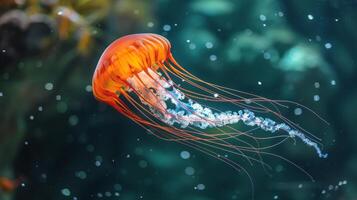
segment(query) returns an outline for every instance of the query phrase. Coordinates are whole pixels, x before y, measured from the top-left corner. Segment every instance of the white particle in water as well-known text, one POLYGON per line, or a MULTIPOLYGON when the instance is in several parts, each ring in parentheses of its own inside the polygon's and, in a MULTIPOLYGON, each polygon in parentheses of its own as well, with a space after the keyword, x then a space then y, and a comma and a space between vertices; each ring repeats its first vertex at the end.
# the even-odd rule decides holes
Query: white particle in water
POLYGON ((331 85, 336 85, 336 81, 335 80, 331 80, 331 85))
POLYGON ((95 166, 100 167, 101 166, 101 162, 99 161, 95 161, 95 166))
POLYGON ((217 60, 217 56, 215 55, 210 55, 209 59, 212 61, 216 61, 217 60))
POLYGON ((190 43, 189 45, 189 49, 193 50, 196 49, 196 45, 194 43, 190 43))
POLYGON ((63 13, 63 11, 58 11, 57 13, 58 15, 62 15, 63 13))
POLYGON ((34 120, 34 116, 32 115, 30 115, 29 118, 30 120, 34 120))
POLYGON ((105 196, 107 197, 111 197, 112 196, 111 192, 107 191, 106 193, 105 191, 105 196))
POLYGON ((43 111, 43 107, 41 106, 39 106, 38 109, 38 111, 42 112, 43 111))
POLYGON ((320 88, 320 83, 319 82, 315 82, 314 84, 315 88, 320 88))
POLYGON ((187 151, 182 151, 180 154, 181 158, 184 159, 189 159, 190 157, 190 153, 187 151))
POLYGON ((0 97, 3 97, 3 92, 0 92, 0 97))
POLYGON ((313 20, 314 18, 314 16, 310 14, 308 14, 308 18, 309 20, 313 20))
POLYGON ((284 13, 280 11, 279 10, 278 15, 279 17, 283 17, 284 15, 284 13))
POLYGON ((7 51, 4 49, 2 49, 2 52, 5 53, 7 51))
POLYGON ((271 54, 268 52, 264 52, 263 57, 265 57, 263 58, 267 60, 271 59, 271 54))
POLYGON ((148 22, 147 25, 150 29, 151 28, 154 26, 154 23, 152 22, 148 22))
POLYGON ((265 15, 261 14, 259 17, 260 20, 262 21, 266 21, 266 19, 267 19, 265 15))
POLYGON ((190 176, 194 175, 195 171, 194 168, 189 166, 190 167, 186 167, 184 171, 185 171, 185 174, 190 176))
POLYGON ((272 198, 274 199, 278 199, 279 198, 278 195, 276 195, 272 198))
POLYGON ((44 87, 45 87, 45 89, 49 91, 53 89, 53 84, 49 82, 47 83, 46 83, 44 87))
POLYGON ((319 101, 320 100, 320 96, 318 95, 314 95, 313 99, 315 100, 313 101, 319 101))
POLYGON ((190 40, 188 39, 185 41, 188 43, 190 43, 190 40))
POLYGON ((71 191, 67 188, 65 188, 61 190, 61 193, 65 196, 70 196, 71 195, 71 191))
POLYGON ((170 31, 171 30, 171 26, 169 25, 164 25, 163 28, 164 31, 170 31))
POLYGON ((86 91, 88 92, 92 92, 92 86, 91 85, 87 85, 85 88, 86 91))
POLYGON ((302 109, 300 108, 295 108, 294 110, 294 114, 297 115, 301 115, 302 113, 302 109))
POLYGON ((334 188, 333 185, 329 185, 328 188, 330 190, 332 190, 334 188))
POLYGON ((83 179, 82 180, 87 178, 87 173, 84 171, 80 171, 75 173, 76 177, 78 177, 79 179, 83 179))
POLYGON ((56 95, 56 100, 59 101, 61 100, 61 95, 56 95))
POLYGON ((205 189, 205 185, 203 184, 198 184, 196 188, 198 189, 196 190, 204 190, 205 189))
POLYGON ((258 81, 258 85, 262 85, 262 82, 260 81, 258 81))
POLYGON ((209 49, 213 48, 213 43, 210 42, 206 42, 205 45, 207 49, 209 49))
POLYGON ((220 95, 216 93, 212 96, 214 96, 216 98, 220 95))
POLYGON ((332 44, 330 43, 325 43, 325 45, 324 45, 326 49, 331 49, 332 48, 332 44))
POLYGON ((79 120, 79 118, 75 115, 71 115, 68 120, 68 121, 71 126, 74 126, 78 124, 79 120))
POLYGON ((303 184, 299 184, 298 187, 298 188, 302 188, 303 186, 303 184))

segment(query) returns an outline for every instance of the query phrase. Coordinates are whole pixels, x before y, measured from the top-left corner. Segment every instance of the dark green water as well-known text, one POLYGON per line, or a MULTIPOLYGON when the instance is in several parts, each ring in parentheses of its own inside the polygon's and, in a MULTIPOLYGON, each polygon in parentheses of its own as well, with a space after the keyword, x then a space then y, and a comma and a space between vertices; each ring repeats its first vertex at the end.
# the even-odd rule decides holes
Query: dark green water
MULTIPOLYGON (((17 187, 8 192, 0 185, 0 200, 90 200, 94 199, 151 200, 184 200, 269 199, 300 200, 327 199, 352 200, 357 198, 356 114, 357 108, 357 12, 357 2, 353 0, 321 0, 317 1, 299 0, 195 0, 189 1, 171 0, 141 1, 137 0, 59 1, 9 1, 0 2, 0 176, 19 181, 17 187), (92 76, 101 54, 113 40, 128 34, 149 32, 162 35, 171 42, 173 56, 183 67, 204 80, 221 85, 272 99, 289 100, 299 103, 280 108, 281 114, 322 140, 320 147, 330 155, 325 159, 319 158, 313 149, 298 140, 288 139, 279 145, 265 151, 293 161, 296 166, 278 157, 263 155, 263 159, 272 169, 256 162, 250 164, 244 157, 231 154, 227 155, 248 172, 235 170, 227 164, 179 143, 160 140, 109 106, 96 100, 93 95, 91 86, 92 76), (327 124, 303 107, 310 108, 325 120, 327 124)), ((272 133, 253 130, 250 134, 268 138, 272 133)), ((251 129, 239 123, 235 128, 246 131, 251 129)), ((264 140, 264 144, 273 144, 277 140, 264 140)), ((234 109, 222 105, 221 110, 234 109)))

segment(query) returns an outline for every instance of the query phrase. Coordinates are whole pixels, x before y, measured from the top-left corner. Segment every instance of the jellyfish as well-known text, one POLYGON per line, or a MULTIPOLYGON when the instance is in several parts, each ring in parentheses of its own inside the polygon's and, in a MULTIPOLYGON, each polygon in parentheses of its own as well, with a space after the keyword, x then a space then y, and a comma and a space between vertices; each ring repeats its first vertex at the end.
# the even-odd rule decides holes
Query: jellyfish
POLYGON ((171 51, 171 44, 166 38, 160 35, 149 33, 128 35, 121 37, 109 45, 101 56, 95 70, 92 81, 93 95, 99 100, 111 106, 125 116, 144 128, 151 134, 163 140, 179 142, 224 162, 238 170, 245 170, 238 163, 225 154, 240 156, 250 163, 258 162, 267 165, 262 159, 262 155, 275 156, 280 158, 299 167, 289 160, 276 154, 271 153, 267 150, 274 147, 289 139, 299 140, 316 151, 317 155, 321 158, 326 158, 327 154, 322 152, 320 139, 305 130, 282 115, 279 109, 292 101, 273 100, 205 81, 190 73, 175 60, 171 51), (269 136, 254 134, 257 130, 266 132, 269 136), (238 129, 242 125, 250 129, 242 131, 238 129), (274 140, 275 142, 263 144, 266 140, 274 140))

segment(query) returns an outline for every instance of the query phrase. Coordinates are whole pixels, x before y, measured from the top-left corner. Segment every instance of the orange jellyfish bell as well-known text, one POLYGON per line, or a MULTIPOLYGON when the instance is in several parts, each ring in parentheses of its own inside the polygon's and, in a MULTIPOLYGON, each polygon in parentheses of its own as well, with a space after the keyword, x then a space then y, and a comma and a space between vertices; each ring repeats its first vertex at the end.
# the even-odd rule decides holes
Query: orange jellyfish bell
POLYGON ((226 163, 238 170, 244 170, 233 157, 223 156, 228 154, 242 157, 250 163, 257 162, 267 166, 262 160, 262 155, 276 156, 290 163, 292 162, 278 155, 267 152, 270 148, 274 147, 290 138, 297 138, 307 145, 315 149, 319 157, 325 158, 327 154, 322 153, 319 147, 319 138, 309 133, 280 114, 278 107, 284 107, 283 103, 292 103, 287 101, 276 101, 203 81, 187 71, 175 61, 170 51, 171 47, 170 42, 162 36, 155 34, 148 33, 128 35, 118 39, 108 46, 100 58, 93 77, 92 84, 94 96, 99 100, 108 104, 159 138, 184 144, 226 163), (274 135, 271 136, 262 136, 254 133, 259 129, 274 135), (267 117, 256 116, 257 113, 275 117, 282 122, 275 121, 267 117), (251 130, 240 131, 237 126, 239 122, 251 130), (223 111, 219 109, 231 107, 233 110, 223 111))
POLYGON ((130 84, 128 82, 129 78, 136 77, 140 73, 149 73, 149 71, 156 71, 164 62, 168 60, 171 45, 168 40, 161 36, 154 34, 134 34, 132 35, 128 35, 118 39, 108 46, 102 55, 98 63, 93 79, 93 92, 96 98, 117 108, 117 101, 115 100, 119 94, 130 88, 130 84))

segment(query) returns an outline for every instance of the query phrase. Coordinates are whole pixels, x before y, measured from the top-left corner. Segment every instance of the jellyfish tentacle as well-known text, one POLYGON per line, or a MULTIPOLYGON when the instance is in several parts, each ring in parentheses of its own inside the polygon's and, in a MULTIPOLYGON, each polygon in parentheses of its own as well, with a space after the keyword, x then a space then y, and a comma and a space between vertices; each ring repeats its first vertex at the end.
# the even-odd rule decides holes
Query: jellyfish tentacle
POLYGON ((205 107, 200 104, 189 99, 185 102, 182 101, 186 98, 179 90, 172 86, 169 86, 172 88, 171 91, 165 90, 160 91, 165 93, 157 96, 162 97, 161 102, 164 102, 170 100, 173 104, 175 108, 167 108, 166 111, 170 115, 163 115, 161 119, 162 120, 169 125, 178 124, 183 128, 185 128, 191 125, 197 127, 201 129, 205 129, 211 127, 220 127, 225 125, 238 123, 240 121, 249 126, 255 126, 259 127, 263 130, 274 133, 279 130, 287 132, 291 138, 297 137, 301 139, 305 144, 314 148, 320 158, 326 158, 328 154, 323 154, 318 146, 316 142, 313 141, 308 138, 301 132, 292 128, 288 124, 282 123, 278 124, 274 121, 268 118, 255 117, 254 113, 248 110, 240 110, 237 112, 228 111, 219 113, 215 113, 209 108, 205 107), (184 104, 189 110, 181 108, 184 104), (206 119, 208 120, 203 120, 202 118, 206 119))

